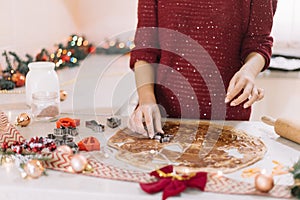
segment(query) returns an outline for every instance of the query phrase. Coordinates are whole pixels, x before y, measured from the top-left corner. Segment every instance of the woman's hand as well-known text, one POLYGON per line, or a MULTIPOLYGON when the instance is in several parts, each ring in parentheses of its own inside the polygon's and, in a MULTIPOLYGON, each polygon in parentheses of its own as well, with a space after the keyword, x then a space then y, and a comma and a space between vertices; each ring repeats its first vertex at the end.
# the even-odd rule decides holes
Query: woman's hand
POLYGON ((247 108, 250 106, 256 101, 263 99, 264 95, 264 90, 256 87, 255 83, 255 79, 261 71, 265 65, 265 60, 263 56, 256 52, 251 52, 245 60, 245 64, 241 68, 232 78, 230 82, 227 90, 227 94, 225 100, 225 104, 230 102, 230 106, 235 106, 240 104, 245 101, 246 101, 242 107, 247 108), (242 94, 238 96, 237 95, 242 92, 242 94))
POLYGON ((163 131, 161 125, 161 116, 160 111, 157 105, 158 104, 146 104, 138 106, 138 107, 132 114, 130 117, 128 127, 133 131, 141 134, 148 137, 153 138, 156 132, 160 132, 163 133, 163 131), (143 121, 145 122, 147 130, 146 130, 144 126, 143 121))
POLYGON ((133 113, 130 117, 128 126, 131 130, 149 137, 153 139, 155 132, 159 132, 163 133, 161 125, 161 116, 160 111, 156 103, 156 98, 154 94, 154 80, 155 72, 154 66, 144 61, 139 61, 135 63, 135 77, 138 95, 139 97, 139 105, 137 109, 133 113), (147 123, 146 124, 146 130, 143 123, 143 122, 147 123))
POLYGON ((225 102, 226 103, 230 102, 230 106, 235 106, 240 104, 246 100, 248 99, 249 100, 244 103, 243 107, 246 108, 250 107, 256 101, 263 99, 264 95, 264 90, 261 88, 257 88, 255 84, 255 79, 256 77, 250 72, 244 69, 242 69, 236 73, 231 80, 228 88, 226 97, 225 102), (237 95, 242 91, 241 95, 237 97, 237 95))

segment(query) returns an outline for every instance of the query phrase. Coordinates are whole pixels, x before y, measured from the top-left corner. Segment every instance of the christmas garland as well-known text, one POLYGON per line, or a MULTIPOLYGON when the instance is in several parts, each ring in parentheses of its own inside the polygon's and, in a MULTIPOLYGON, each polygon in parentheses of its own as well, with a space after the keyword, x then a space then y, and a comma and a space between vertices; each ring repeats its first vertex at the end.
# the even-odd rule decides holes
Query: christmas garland
POLYGON ((134 46, 133 41, 129 40, 126 42, 121 42, 117 39, 112 41, 108 40, 100 47, 96 47, 85 39, 85 37, 73 34, 69 36, 67 43, 65 45, 61 43, 57 45, 57 49, 53 53, 49 53, 49 51, 44 48, 34 57, 28 54, 25 55, 26 59, 24 60, 19 57, 16 53, 9 51, 10 52, 4 51, 2 54, 5 58, 7 64, 6 69, 0 71, 0 90, 4 91, 13 89, 17 87, 21 87, 25 85, 26 74, 27 74, 29 70, 28 65, 30 62, 39 61, 47 61, 54 62, 57 70, 61 69, 65 67, 74 67, 79 65, 82 60, 86 58, 90 54, 124 54, 129 53, 134 46), (9 56, 13 57, 13 61, 12 63, 9 56))
POLYGON ((297 163, 295 163, 291 170, 291 172, 293 176, 294 180, 294 184, 291 189, 291 191, 292 195, 298 198, 299 200, 300 198, 300 158, 297 163))
POLYGON ((14 163, 21 173, 22 178, 30 177, 33 178, 37 178, 46 173, 45 169, 42 163, 47 159, 42 153, 53 152, 57 148, 54 140, 50 139, 46 137, 34 137, 29 140, 25 141, 14 141, 10 146, 7 142, 3 142, 0 146, 0 165, 9 165, 14 163))

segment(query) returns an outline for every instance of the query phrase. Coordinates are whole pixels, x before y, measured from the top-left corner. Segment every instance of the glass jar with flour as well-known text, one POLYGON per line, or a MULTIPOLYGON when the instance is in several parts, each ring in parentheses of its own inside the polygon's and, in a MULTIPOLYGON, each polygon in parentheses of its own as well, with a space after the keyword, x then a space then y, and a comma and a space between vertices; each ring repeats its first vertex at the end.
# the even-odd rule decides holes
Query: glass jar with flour
MULTIPOLYGON (((31 62, 33 63, 29 63, 28 68, 29 66, 29 72, 27 73, 25 86, 26 88, 26 101, 27 105, 32 106, 33 96, 33 94, 39 94, 39 98, 41 93, 42 94, 51 94, 49 97, 49 95, 42 98, 47 98, 47 97, 51 98, 56 101, 55 102, 55 106, 56 104, 59 112, 59 104, 60 100, 59 99, 60 93, 59 82, 57 74, 55 70, 54 71, 55 65, 53 62, 31 62), (52 97, 55 96, 55 98, 52 97)), ((35 104, 36 106, 36 101, 35 104)))

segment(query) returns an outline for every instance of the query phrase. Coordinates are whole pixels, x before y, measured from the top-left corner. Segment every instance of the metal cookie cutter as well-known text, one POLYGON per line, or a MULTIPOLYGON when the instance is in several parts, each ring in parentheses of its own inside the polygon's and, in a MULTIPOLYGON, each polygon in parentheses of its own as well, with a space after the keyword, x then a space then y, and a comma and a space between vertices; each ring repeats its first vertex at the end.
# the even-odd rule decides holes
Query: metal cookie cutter
POLYGON ((99 123, 99 124, 94 120, 89 120, 91 121, 86 121, 85 125, 86 127, 91 129, 96 132, 104 132, 105 128, 104 125, 103 125, 99 123))
POLYGON ((161 143, 170 142, 173 137, 173 135, 160 133, 159 132, 155 134, 153 138, 155 140, 160 142, 161 143))
POLYGON ((67 145, 71 148, 73 152, 74 153, 78 152, 78 148, 77 144, 73 141, 74 139, 74 137, 70 135, 66 134, 64 135, 48 134, 47 138, 53 140, 56 144, 58 146, 65 145, 67 145))
POLYGON ((111 128, 115 128, 121 125, 121 119, 116 117, 109 117, 111 118, 107 118, 107 126, 111 128))
POLYGON ((65 135, 69 135, 73 136, 73 137, 78 135, 79 133, 78 134, 78 129, 73 127, 66 127, 62 126, 59 128, 55 128, 54 131, 54 135, 61 135, 61 136, 65 135))

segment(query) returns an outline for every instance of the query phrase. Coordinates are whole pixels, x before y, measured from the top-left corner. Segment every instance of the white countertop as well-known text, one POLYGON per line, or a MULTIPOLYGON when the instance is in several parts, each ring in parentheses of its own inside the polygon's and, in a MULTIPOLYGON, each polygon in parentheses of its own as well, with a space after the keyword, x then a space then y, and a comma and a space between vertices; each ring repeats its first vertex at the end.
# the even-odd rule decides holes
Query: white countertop
MULTIPOLYGON (((0 166, 0 199, 11 200, 27 199, 32 200, 44 200, 67 199, 78 200, 89 199, 87 200, 100 199, 161 199, 161 192, 154 195, 148 195, 141 190, 138 183, 111 180, 47 170, 48 176, 43 176, 38 179, 22 179, 17 169, 12 167, 0 166)), ((101 141, 101 145, 105 145, 104 139, 117 130, 108 129, 101 137, 83 126, 85 121, 94 119, 105 124, 106 117, 118 113, 119 108, 127 101, 112 100, 115 92, 108 88, 105 84, 116 84, 112 87, 120 91, 119 87, 124 81, 131 80, 132 73, 128 70, 128 66, 123 66, 124 62, 127 62, 128 58, 116 58, 111 56, 103 63, 109 63, 113 59, 113 64, 106 68, 99 69, 94 77, 88 76, 84 77, 86 72, 78 73, 78 69, 69 69, 59 72, 59 76, 62 84, 61 89, 66 90, 69 94, 67 100, 61 103, 61 109, 64 116, 81 119, 80 134, 77 139, 91 135, 95 136, 101 141), (88 80, 96 81, 97 86, 93 86, 92 92, 88 91, 88 95, 94 94, 92 99, 88 99, 92 96, 84 97, 84 93, 81 95, 72 95, 75 93, 80 94, 83 88, 89 85, 88 80), (114 74, 114 67, 120 68, 121 74, 114 74), (74 86, 79 84, 81 89, 74 92, 74 86), (96 79, 99 73, 104 75, 100 80, 96 79), (81 105, 77 98, 81 98, 84 103, 81 105), (74 108, 74 100, 79 102, 74 108)), ((279 137, 275 133, 273 128, 257 121, 245 122, 232 121, 227 123, 250 134, 261 138, 266 145, 268 150, 264 158, 260 161, 249 167, 257 167, 271 171, 273 166, 272 160, 275 160, 287 166, 292 166, 300 157, 300 145, 279 137)), ((26 112, 30 113, 30 108, 25 105, 25 94, 21 92, 21 94, 0 94, 0 111, 4 111, 7 115, 11 123, 15 122, 16 116, 22 112, 26 112)), ((229 199, 233 200, 238 199, 274 199, 272 198, 242 195, 228 195, 213 193, 202 192, 194 190, 187 190, 181 194, 181 198, 175 197, 168 199, 229 199)), ((54 123, 33 122, 27 127, 22 128, 18 127, 21 133, 27 138, 46 135, 53 130, 54 123)), ((291 185, 293 181, 290 175, 275 176, 275 184, 291 185)), ((227 175, 225 175, 231 178, 243 181, 253 182, 253 178, 246 179, 241 177, 241 170, 227 175)), ((96 61, 92 58, 84 64, 93 67, 97 67, 96 61)), ((125 87, 125 92, 130 93, 134 88, 134 82, 125 87)), ((126 127, 126 116, 122 118, 122 125, 126 127)), ((125 94, 117 92, 118 99, 125 94)), ((15 91, 21 91, 25 88, 19 88, 15 91)))
MULTIPOLYGON (((91 199, 103 199, 107 198, 112 199, 161 199, 161 193, 153 195, 148 195, 141 190, 138 183, 111 180, 75 174, 70 174, 51 170, 47 170, 48 176, 43 176, 37 179, 22 179, 17 169, 13 167, 1 166, 0 171, 0 199, 52 199, 70 199, 74 200, 91 199)), ((300 155, 300 145, 284 139, 277 136, 272 128, 259 122, 231 122, 225 123, 247 132, 247 133, 261 138, 267 146, 268 150, 264 158, 250 167, 258 167, 266 170, 270 173, 274 166, 271 160, 275 160, 287 166, 291 166, 296 162, 300 155)), ((82 121, 79 127, 80 135, 75 139, 78 141, 82 138, 88 136, 93 136, 98 138, 101 142, 103 148, 105 145, 105 140, 117 129, 107 129, 100 137, 99 133, 95 133, 89 129, 84 127, 84 120, 93 119, 105 124, 106 116, 75 115, 68 115, 69 117, 78 118, 82 121)), ((181 199, 270 199, 266 197, 230 195, 202 192, 194 190, 187 190, 181 194, 181 199)), ((33 122, 27 127, 17 127, 25 138, 29 138, 35 136, 44 136, 52 132, 55 122, 33 122)), ((289 175, 275 176, 275 184, 289 185, 293 183, 293 178, 289 175)), ((253 178, 241 178, 241 169, 237 172, 225 175, 231 178, 242 181, 253 182, 253 178)), ((17 112, 13 111, 4 111, 10 114, 10 120, 13 124, 17 112)), ((122 121, 124 127, 126 124, 126 116, 122 121)), ((180 198, 174 197, 168 199, 178 199, 180 198)), ((113 156, 107 159, 114 159, 113 156)), ((122 164, 118 163, 121 168, 122 164)), ((124 166, 128 167, 126 163, 124 166)))

